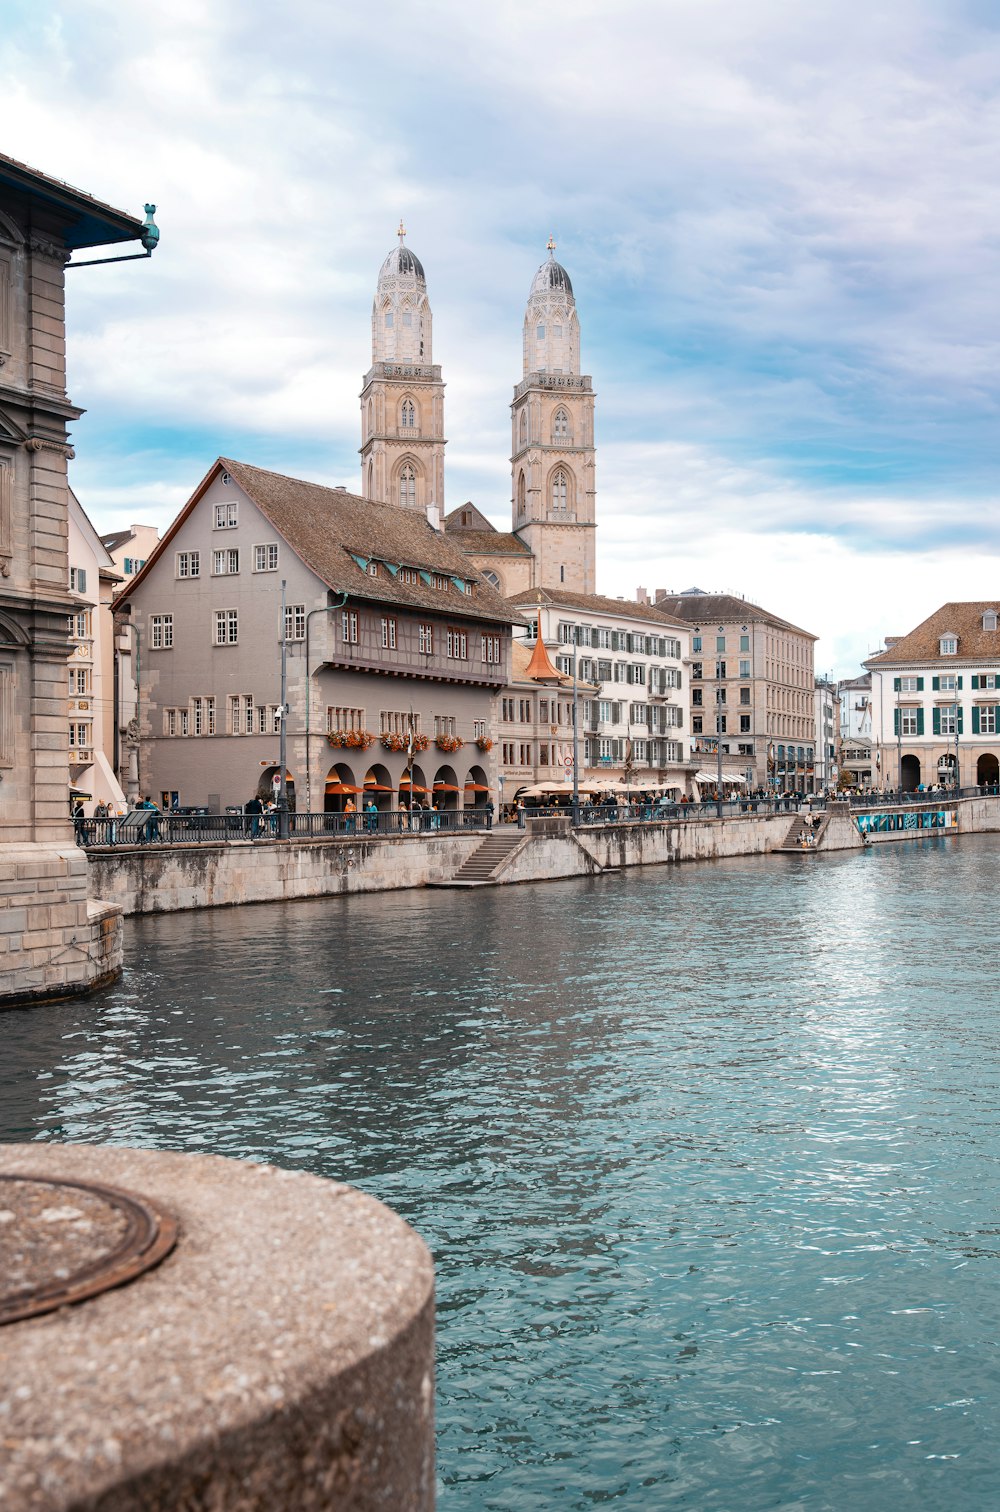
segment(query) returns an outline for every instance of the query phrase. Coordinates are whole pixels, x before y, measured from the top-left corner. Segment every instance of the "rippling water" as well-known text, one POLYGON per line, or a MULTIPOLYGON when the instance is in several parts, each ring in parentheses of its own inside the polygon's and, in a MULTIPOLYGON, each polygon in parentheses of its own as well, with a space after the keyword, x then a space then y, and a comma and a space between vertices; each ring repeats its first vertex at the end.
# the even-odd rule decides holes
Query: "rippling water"
POLYGON ((179 915, 129 924, 127 977, 99 999, 4 1016, 0 1091, 0 1137, 161 1145, 276 1161, 348 1180, 397 1207, 428 1240, 438 1265, 440 1506, 446 1510, 648 1508, 983 1512, 1000 1502, 997 1454, 1000 1093, 996 926, 1000 839, 901 843, 843 857, 793 857, 634 871, 592 881, 466 892, 433 891, 179 915))

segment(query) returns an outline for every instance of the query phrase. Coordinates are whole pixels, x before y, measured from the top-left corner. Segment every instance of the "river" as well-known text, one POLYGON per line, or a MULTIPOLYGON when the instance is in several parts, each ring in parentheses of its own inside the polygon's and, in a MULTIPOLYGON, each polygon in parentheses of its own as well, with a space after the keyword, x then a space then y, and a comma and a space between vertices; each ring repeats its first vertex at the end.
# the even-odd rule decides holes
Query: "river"
POLYGON ((910 841, 842 855, 793 856, 651 868, 573 882, 458 892, 435 890, 219 910, 129 921, 124 980, 97 998, 4 1015, 0 1076, 0 1137, 168 1146, 299 1166, 353 1183, 398 1209, 430 1243, 438 1273, 438 1477, 443 1512, 579 1512, 608 1504, 631 1509, 979 1512, 1000 1502, 996 1445, 1000 1325, 1000 1001, 996 944, 1000 837, 910 841))

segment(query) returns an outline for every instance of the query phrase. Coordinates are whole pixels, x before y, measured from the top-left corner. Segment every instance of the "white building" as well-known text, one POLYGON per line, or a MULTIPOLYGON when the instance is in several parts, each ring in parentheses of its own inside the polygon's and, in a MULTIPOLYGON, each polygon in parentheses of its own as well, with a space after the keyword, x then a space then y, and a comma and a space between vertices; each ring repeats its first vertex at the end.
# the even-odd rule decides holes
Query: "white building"
POLYGON ((71 789, 87 795, 83 800, 84 814, 91 815, 97 802, 107 803, 118 809, 124 807, 125 798, 114 771, 115 721, 114 696, 114 635, 111 604, 114 589, 121 581, 109 553, 74 494, 69 490, 69 592, 75 606, 69 617, 71 650, 68 662, 68 721, 71 789))
POLYGON ((841 770, 851 785, 865 788, 873 785, 872 780, 874 767, 872 748, 872 674, 868 672, 855 678, 841 680, 837 687, 839 699, 840 763, 841 770))
POLYGON ((829 678, 816 678, 814 695, 816 728, 815 765, 815 789, 820 790, 836 787, 839 773, 837 754, 839 731, 839 699, 836 686, 829 678))

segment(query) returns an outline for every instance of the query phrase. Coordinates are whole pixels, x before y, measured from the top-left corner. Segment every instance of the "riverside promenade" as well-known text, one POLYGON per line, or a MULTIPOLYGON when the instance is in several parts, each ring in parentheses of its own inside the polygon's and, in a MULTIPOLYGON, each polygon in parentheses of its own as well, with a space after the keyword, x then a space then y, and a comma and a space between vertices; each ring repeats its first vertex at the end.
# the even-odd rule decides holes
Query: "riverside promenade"
POLYGON ((522 812, 518 823, 487 828, 481 811, 463 810, 419 816, 387 811, 375 816, 295 815, 292 836, 283 841, 239 816, 199 816, 195 821, 159 816, 154 837, 140 841, 135 832, 116 833, 113 844, 94 827, 82 834, 96 892, 131 915, 433 886, 501 885, 593 875, 642 866, 806 850, 802 837, 807 827, 815 841, 807 850, 816 855, 926 835, 953 836, 1000 831, 1000 796, 971 789, 956 799, 929 794, 881 802, 806 804, 743 801, 687 807, 663 818, 653 805, 609 804, 574 811, 565 808, 522 812))

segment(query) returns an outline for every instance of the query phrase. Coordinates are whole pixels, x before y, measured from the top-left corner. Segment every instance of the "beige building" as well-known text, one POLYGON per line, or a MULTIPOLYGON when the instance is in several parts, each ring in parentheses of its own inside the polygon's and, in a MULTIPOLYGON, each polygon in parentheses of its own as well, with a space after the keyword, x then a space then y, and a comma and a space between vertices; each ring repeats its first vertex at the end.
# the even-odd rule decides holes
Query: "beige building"
POLYGON ((70 778, 74 791, 87 796, 80 799, 85 815, 92 816, 96 803, 110 804, 116 812, 125 806, 125 797, 114 771, 115 733, 115 664, 112 598, 121 581, 110 556, 75 495, 69 491, 69 591, 75 605, 69 617, 71 649, 68 667, 68 711, 70 778))
POLYGON ((907 791, 941 785, 947 787, 996 786, 1000 779, 1000 605, 989 601, 945 604, 903 638, 886 638, 886 649, 863 663, 871 674, 871 723, 876 786, 907 791))
POLYGON ((110 555, 114 569, 119 575, 123 583, 127 582, 141 570, 159 542, 159 528, 148 524, 136 523, 126 529, 101 536, 100 540, 110 555))
POLYGON ((362 493, 365 498, 385 501, 424 513, 430 507, 444 512, 444 387, 440 366, 433 364, 432 319, 423 264, 405 244, 405 232, 401 222, 398 246, 390 252, 380 268, 372 311, 372 364, 364 379, 361 400, 361 463, 362 493))
POLYGON ((153 227, 0 154, 0 963, 0 999, 9 1002, 86 991, 114 974, 120 963, 121 939, 119 912, 89 899, 86 856, 74 846, 69 814, 70 781, 67 672, 71 649, 67 626, 84 598, 71 590, 69 548, 68 425, 81 414, 66 393, 65 268, 75 251, 115 243, 154 242, 153 227))
MULTIPOLYGON (((656 590, 655 607, 688 625, 691 631, 690 716, 694 752, 708 769, 718 762, 717 742, 721 742, 724 774, 744 778, 750 790, 813 792, 817 786, 814 650, 816 637, 747 600, 729 594, 710 594, 694 589, 678 595, 656 590)), ((648 595, 640 588, 639 597, 648 602, 648 595)))
POLYGON ((502 804, 512 802, 524 789, 541 783, 560 787, 565 794, 572 796, 575 752, 581 762, 585 750, 584 705, 600 691, 596 684, 576 681, 577 738, 574 742, 574 681, 572 675, 557 670, 542 639, 535 638, 533 648, 521 640, 513 641, 511 679, 500 695, 497 723, 500 794, 502 804))
POLYGON ((220 458, 207 475, 145 566, 120 597, 137 637, 140 672, 140 785, 157 803, 223 810, 272 789, 279 770, 281 720, 285 716, 290 803, 299 811, 340 810, 351 795, 372 792, 380 809, 406 806, 409 738, 414 737, 413 789, 418 798, 449 808, 480 806, 495 789, 495 697, 509 679, 511 626, 518 616, 443 533, 419 513, 220 458), (281 708, 282 639, 287 661, 287 711, 281 708))

